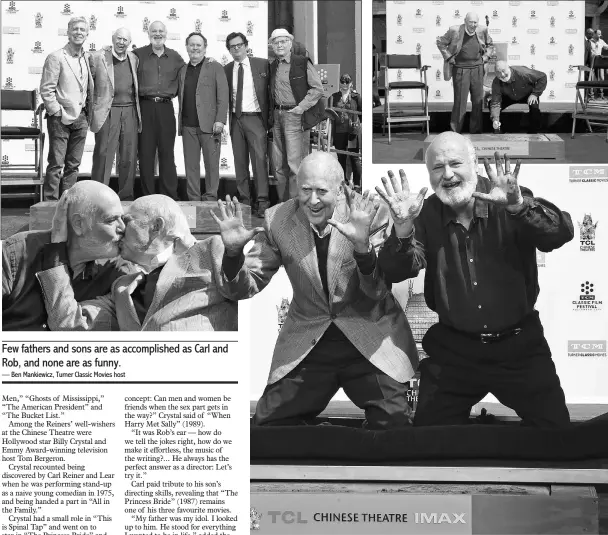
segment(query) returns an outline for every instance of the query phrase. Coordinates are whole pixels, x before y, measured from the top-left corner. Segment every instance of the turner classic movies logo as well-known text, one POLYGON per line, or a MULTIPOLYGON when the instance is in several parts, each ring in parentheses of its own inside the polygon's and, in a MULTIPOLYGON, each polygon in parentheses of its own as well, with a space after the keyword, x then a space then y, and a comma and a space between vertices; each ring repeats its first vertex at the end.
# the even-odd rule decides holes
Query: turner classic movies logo
POLYGON ((401 14, 398 14, 396 20, 396 22, 398 26, 402 26, 403 20, 403 19, 401 14))
POLYGON ((598 225, 598 220, 594 224, 591 214, 584 214, 582 222, 577 221, 579 229, 580 249, 582 251, 595 251, 595 239, 596 229, 598 225))
POLYGON ((512 19, 512 27, 515 28, 517 27, 518 21, 517 17, 515 16, 513 16, 512 19))
POLYGON ((11 14, 15 14, 19 11, 16 7, 16 3, 14 1, 10 1, 9 4, 8 9, 7 7, 6 13, 11 14))
POLYGON ((126 14, 122 5, 121 5, 117 7, 117 12, 115 13, 115 17, 122 18, 126 17, 126 14))
POLYGON ((438 14, 436 17, 436 26, 441 26, 441 18, 438 14))
POLYGON ((607 357, 606 340, 574 340, 572 341, 568 341, 568 357, 607 357))
POLYGON ((35 16, 35 28, 42 28, 42 25, 43 17, 42 15, 39 11, 35 16))
POLYGON ((249 36, 253 36, 254 29, 254 25, 252 21, 248 21, 246 26, 247 28, 247 35, 249 36))
POLYGON ((597 299, 596 290, 594 283, 589 281, 585 281, 581 283, 580 288, 579 299, 572 302, 575 311, 600 311, 603 307, 603 302, 597 299))

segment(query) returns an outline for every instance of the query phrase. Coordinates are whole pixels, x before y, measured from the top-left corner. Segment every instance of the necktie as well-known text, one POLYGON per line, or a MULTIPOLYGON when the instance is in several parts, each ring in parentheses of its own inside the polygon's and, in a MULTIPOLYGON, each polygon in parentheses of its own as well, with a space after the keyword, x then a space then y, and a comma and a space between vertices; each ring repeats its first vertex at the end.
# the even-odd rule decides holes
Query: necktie
POLYGON ((242 62, 239 63, 238 76, 236 98, 235 113, 238 119, 241 117, 242 111, 243 89, 243 81, 244 71, 242 62))

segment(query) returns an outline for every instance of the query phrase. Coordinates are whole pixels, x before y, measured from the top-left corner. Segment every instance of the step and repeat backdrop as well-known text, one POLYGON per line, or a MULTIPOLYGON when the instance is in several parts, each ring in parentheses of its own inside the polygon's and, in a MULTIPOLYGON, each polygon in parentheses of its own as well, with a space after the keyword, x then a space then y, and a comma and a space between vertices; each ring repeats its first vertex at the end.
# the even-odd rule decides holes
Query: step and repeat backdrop
MULTIPOLYGON (((519 184, 529 187, 535 196, 545 198, 570 214, 574 227, 574 239, 555 251, 537 254, 540 293, 537 304, 543 326, 568 403, 608 403, 608 389, 605 384, 608 373, 607 343, 608 337, 608 282, 605 275, 608 262, 608 222, 604 201, 608 196, 608 166, 568 165, 528 165, 524 163, 521 168, 519 184)), ((282 268, 275 276, 265 290, 250 300, 241 302, 240 318, 249 317, 252 352, 250 370, 250 396, 252 400, 258 399, 265 386, 275 342, 292 298, 291 285, 282 268)), ((437 321, 423 305, 423 273, 414 280, 393 285, 393 293, 407 313, 411 327, 418 336, 421 328, 437 321)), ((428 173, 424 164, 406 168, 412 192, 428 185, 428 173)), ((373 165, 366 177, 365 189, 381 186, 381 175, 386 176, 387 166, 373 165)), ((340 391, 334 399, 346 400, 344 393, 340 391)), ((481 165, 478 173, 486 175, 481 165)), ((490 395, 485 401, 496 401, 490 395)))
MULTIPOLYGON (((488 27, 489 34, 496 47, 493 53, 500 59, 506 59, 512 65, 522 65, 547 73, 548 85, 540 101, 573 104, 575 96, 574 90, 578 76, 577 65, 582 65, 584 59, 585 1, 433 1, 418 2, 403 0, 386 0, 386 54, 421 54, 422 64, 431 66, 426 73, 429 87, 429 103, 453 103, 453 89, 451 81, 445 82, 443 76, 443 58, 436 45, 436 39, 446 33, 451 26, 463 24, 467 12, 475 12, 479 17, 479 24, 488 27)), ((391 102, 420 102, 420 92, 410 90, 393 90, 390 98, 391 102)), ((390 81, 400 81, 419 80, 419 71, 392 69, 388 72, 390 81)), ((489 91, 494 74, 494 64, 490 63, 484 86, 489 91)))
MULTIPOLYGON (((206 55, 225 65, 233 60, 225 46, 226 35, 234 31, 245 34, 249 43, 248 54, 264 58, 268 57, 268 5, 266 0, 224 1, 131 1, 121 2, 96 0, 92 1, 58 2, 2 1, 2 89, 34 90, 39 88, 43 64, 49 53, 62 47, 67 43, 67 24, 71 17, 84 16, 88 20, 90 31, 84 47, 90 54, 112 44, 112 31, 124 26, 131 31, 133 46, 138 47, 149 45, 147 30, 150 24, 158 19, 165 24, 168 32, 166 46, 177 51, 188 62, 185 41, 188 34, 194 31, 202 32, 208 43, 206 55)), ((33 143, 2 140, 2 163, 19 163, 32 161, 33 143)), ((220 168, 221 175, 227 177, 234 176, 234 165, 229 132, 226 125, 222 138, 220 168)), ((28 126, 32 119, 32 112, 2 112, 2 125, 28 126)), ((80 170, 81 174, 90 172, 95 138, 89 131, 80 170)), ((175 160, 178 174, 185 175, 182 141, 178 135, 175 144, 175 160)), ((173 102, 177 121, 178 105, 176 97, 173 102)), ((45 149, 45 163, 48 146, 48 140, 45 149)))

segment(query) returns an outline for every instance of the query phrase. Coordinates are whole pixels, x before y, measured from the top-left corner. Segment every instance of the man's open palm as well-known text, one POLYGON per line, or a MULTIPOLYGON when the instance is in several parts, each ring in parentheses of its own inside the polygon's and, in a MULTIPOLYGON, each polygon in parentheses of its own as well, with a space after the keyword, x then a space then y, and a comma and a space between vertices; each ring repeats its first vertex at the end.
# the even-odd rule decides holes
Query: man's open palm
POLYGON ((347 221, 343 223, 333 219, 328 220, 328 224, 332 225, 346 237, 354 245, 356 250, 362 253, 367 251, 369 247, 369 235, 372 222, 380 206, 367 190, 362 196, 358 196, 352 189, 344 184, 344 188, 346 203, 348 208, 349 216, 347 221))
POLYGON ((211 215, 218 225, 227 256, 239 256, 242 252, 246 244, 257 234, 264 231, 263 227, 256 227, 248 230, 244 227, 242 215, 242 209, 236 197, 231 200, 227 194, 225 202, 218 200, 218 205, 220 212, 220 217, 217 216, 213 210, 210 210, 211 215))
POLYGON ((495 160, 496 172, 493 171, 487 158, 483 160, 487 175, 491 183, 491 189, 489 193, 475 192, 472 195, 480 200, 505 207, 512 207, 521 205, 523 198, 517 180, 521 164, 521 160, 517 160, 515 170, 511 174, 509 157, 504 153, 504 171, 503 169, 498 152, 495 152, 495 160))

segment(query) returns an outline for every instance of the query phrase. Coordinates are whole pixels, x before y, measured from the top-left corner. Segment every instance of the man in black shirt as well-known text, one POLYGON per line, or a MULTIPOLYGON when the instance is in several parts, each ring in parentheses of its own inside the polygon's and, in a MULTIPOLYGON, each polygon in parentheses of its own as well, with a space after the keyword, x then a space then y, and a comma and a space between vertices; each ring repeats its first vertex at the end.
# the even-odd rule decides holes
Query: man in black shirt
POLYGON ((492 95, 490 107, 490 112, 493 123, 494 133, 501 133, 500 112, 512 104, 521 103, 527 103, 529 108, 529 133, 539 133, 541 124, 541 115, 539 105, 539 99, 547 86, 547 77, 545 73, 523 66, 509 66, 506 61, 501 60, 496 62, 496 75, 492 85, 492 95))
POLYGON ((207 40, 201 33, 193 32, 186 39, 186 46, 190 61, 179 72, 179 119, 178 134, 182 136, 187 183, 188 201, 201 201, 200 180, 200 157, 202 149, 205 168, 205 194, 202 200, 217 200, 217 193, 219 185, 220 150, 221 134, 227 119, 229 97, 226 77, 222 65, 206 56, 207 40))
POLYGON ((434 194, 424 201, 425 187, 416 198, 410 198, 406 176, 401 170, 401 183, 389 172, 390 184, 382 177, 385 191, 376 188, 390 206, 395 228, 379 253, 378 262, 387 282, 398 282, 414 277, 425 267, 425 301, 439 315, 439 322, 428 330, 421 344, 429 356, 420 363, 421 380, 415 425, 448 425, 466 423, 472 407, 491 392, 503 404, 515 410, 525 424, 546 427, 566 426, 570 422, 565 400, 535 304, 539 291, 535 249, 548 252, 572 240, 574 232, 570 215, 544 199, 533 197, 531 190, 518 186, 519 161, 512 174, 506 154, 504 172, 496 153, 496 173, 484 162, 489 179, 477 175, 477 161, 471 141, 458 134, 446 132, 436 137, 426 153, 426 162, 434 194))
POLYGON ((137 49, 133 52, 139 59, 138 72, 139 92, 142 126, 139 136, 139 164, 143 195, 155 194, 154 173, 155 156, 158 149, 160 192, 178 201, 177 176, 174 157, 174 150, 176 131, 175 117, 172 100, 178 93, 178 72, 184 64, 182 57, 175 51, 165 46, 167 31, 165 25, 159 21, 155 21, 149 27, 150 45, 137 49))

